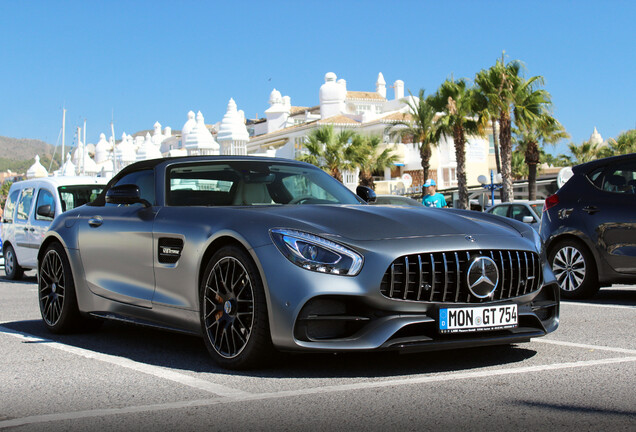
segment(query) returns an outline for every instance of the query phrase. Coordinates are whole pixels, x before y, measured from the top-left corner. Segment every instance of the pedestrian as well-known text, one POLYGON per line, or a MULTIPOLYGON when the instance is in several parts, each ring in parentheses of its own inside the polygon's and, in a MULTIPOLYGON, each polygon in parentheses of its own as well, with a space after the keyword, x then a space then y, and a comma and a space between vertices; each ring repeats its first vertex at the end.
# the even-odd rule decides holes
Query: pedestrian
POLYGON ((425 206, 430 207, 435 207, 440 208, 447 207, 447 204, 443 194, 436 192, 436 183, 434 179, 429 179, 422 185, 426 188, 426 192, 423 198, 422 202, 425 206))

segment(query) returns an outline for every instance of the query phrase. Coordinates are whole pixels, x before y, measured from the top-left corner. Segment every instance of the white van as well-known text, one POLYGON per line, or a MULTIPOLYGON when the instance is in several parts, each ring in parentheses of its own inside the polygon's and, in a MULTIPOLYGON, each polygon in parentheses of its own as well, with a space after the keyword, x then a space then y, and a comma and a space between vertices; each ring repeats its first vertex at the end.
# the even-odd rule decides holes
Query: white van
POLYGON ((66 211, 92 201, 100 193, 107 182, 106 178, 82 177, 47 177, 16 182, 11 185, 5 205, 2 221, 2 229, 3 253, 5 261, 5 273, 8 279, 20 279, 25 270, 37 268, 37 255, 40 244, 54 217, 66 211))

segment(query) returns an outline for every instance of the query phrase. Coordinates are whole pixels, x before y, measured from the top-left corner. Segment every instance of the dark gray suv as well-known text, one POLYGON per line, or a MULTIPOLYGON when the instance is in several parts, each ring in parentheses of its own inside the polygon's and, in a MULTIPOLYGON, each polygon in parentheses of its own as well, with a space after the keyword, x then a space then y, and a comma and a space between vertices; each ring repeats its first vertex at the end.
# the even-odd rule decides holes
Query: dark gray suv
POLYGON ((546 199, 540 232, 545 243, 549 261, 561 288, 562 297, 574 299, 592 297, 601 287, 616 283, 636 283, 636 154, 631 154, 597 160, 573 167, 574 174, 558 192, 546 199))

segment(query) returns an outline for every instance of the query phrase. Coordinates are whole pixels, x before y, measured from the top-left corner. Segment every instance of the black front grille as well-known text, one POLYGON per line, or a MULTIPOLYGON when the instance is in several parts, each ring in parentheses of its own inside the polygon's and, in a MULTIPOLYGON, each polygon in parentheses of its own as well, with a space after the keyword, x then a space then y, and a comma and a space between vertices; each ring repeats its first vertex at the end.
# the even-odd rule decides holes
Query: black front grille
POLYGON ((511 250, 496 250, 478 251, 465 251, 425 253, 404 256, 395 260, 385 273, 381 285, 381 291, 384 296, 394 299, 416 301, 462 303, 477 303, 517 297, 538 290, 541 284, 541 267, 538 255, 532 252, 511 250), (478 256, 490 257, 496 263, 499 273, 499 280, 495 290, 490 297, 482 299, 475 296, 469 291, 466 275, 471 261, 478 256))

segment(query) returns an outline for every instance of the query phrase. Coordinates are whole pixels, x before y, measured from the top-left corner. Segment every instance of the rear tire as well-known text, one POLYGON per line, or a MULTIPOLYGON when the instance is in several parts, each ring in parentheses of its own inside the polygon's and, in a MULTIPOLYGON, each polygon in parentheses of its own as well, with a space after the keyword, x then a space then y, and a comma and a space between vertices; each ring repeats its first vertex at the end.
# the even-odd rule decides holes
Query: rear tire
POLYGON ((38 267, 38 294, 40 310, 45 326, 53 333, 59 334, 95 330, 101 326, 102 321, 83 317, 79 311, 73 277, 69 261, 63 246, 56 242, 48 246, 38 267))
POLYGON ((7 279, 14 280, 19 280, 23 277, 24 271, 19 265, 15 251, 12 246, 9 244, 4 246, 3 252, 5 263, 4 269, 7 279))
POLYGON ((597 273, 596 264, 592 255, 581 243, 575 240, 569 239, 560 241, 551 250, 548 258, 552 269, 560 286, 561 294, 561 298, 572 299, 582 299, 589 298, 595 295, 600 288, 597 273))
POLYGON ((274 353, 269 327, 268 314, 263 285, 255 264, 246 252, 235 246, 227 246, 222 248, 213 255, 206 268, 200 288, 200 318, 205 344, 212 358, 219 366, 229 369, 246 369, 262 365, 270 359, 274 353))

